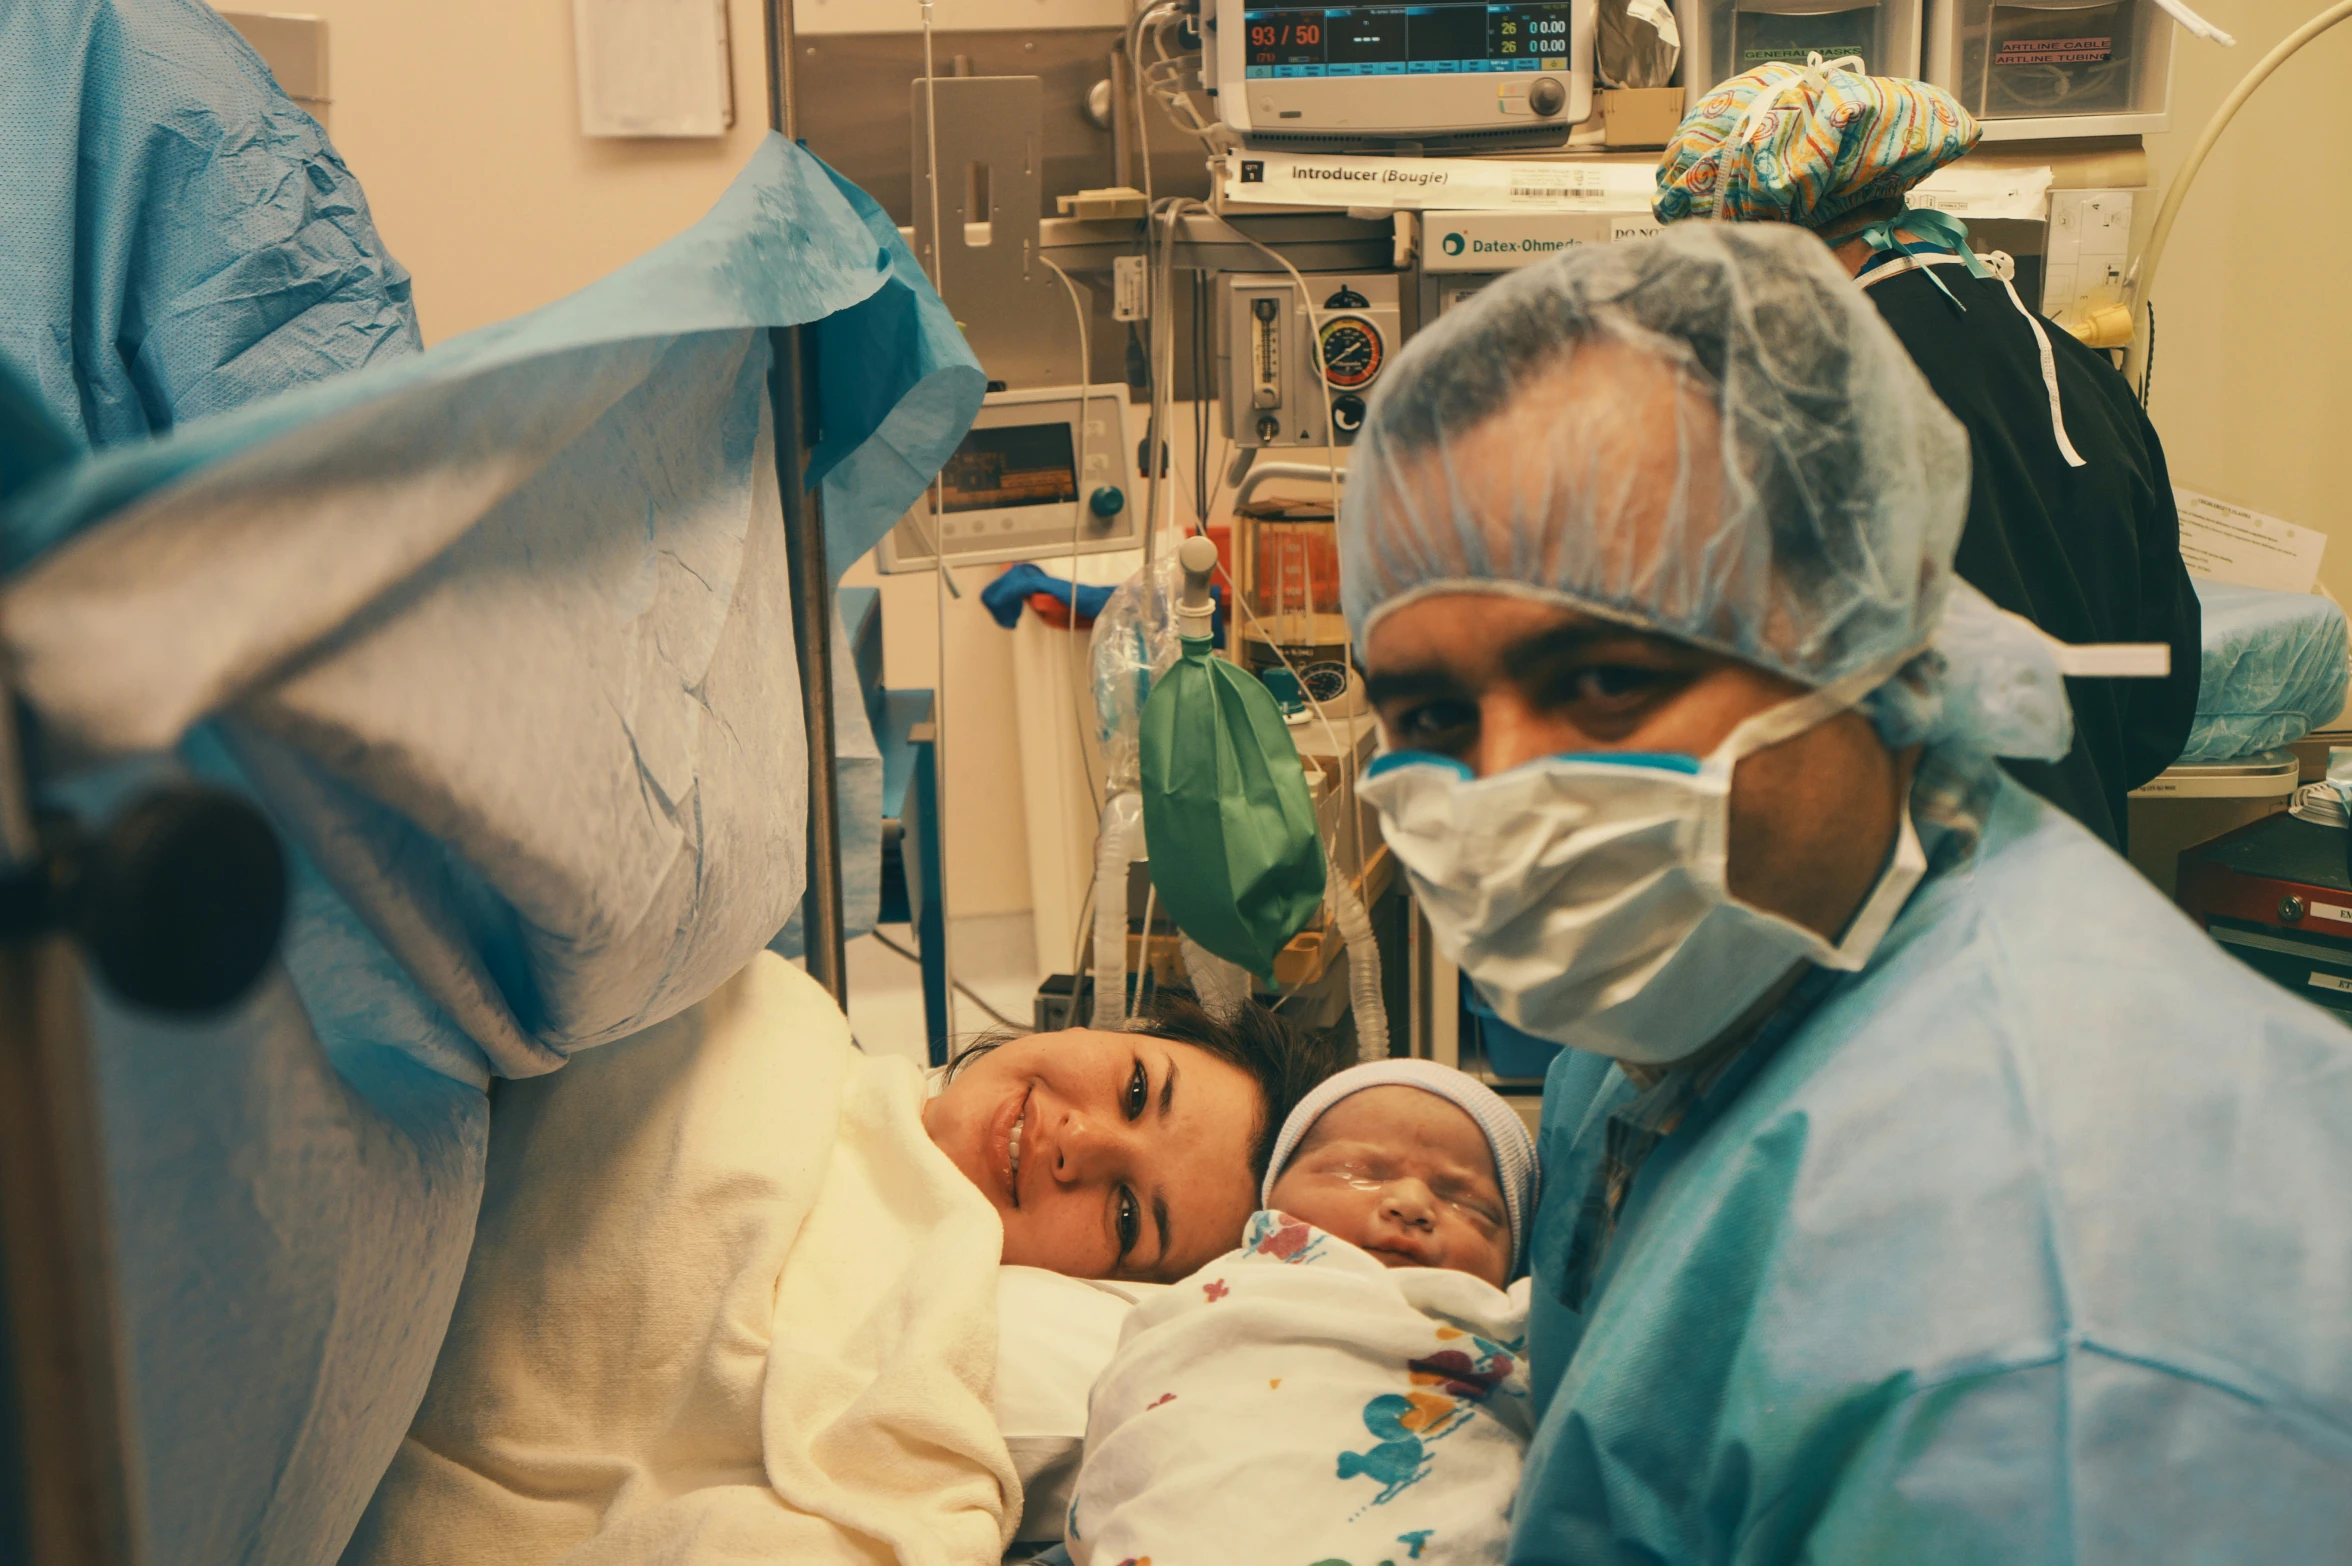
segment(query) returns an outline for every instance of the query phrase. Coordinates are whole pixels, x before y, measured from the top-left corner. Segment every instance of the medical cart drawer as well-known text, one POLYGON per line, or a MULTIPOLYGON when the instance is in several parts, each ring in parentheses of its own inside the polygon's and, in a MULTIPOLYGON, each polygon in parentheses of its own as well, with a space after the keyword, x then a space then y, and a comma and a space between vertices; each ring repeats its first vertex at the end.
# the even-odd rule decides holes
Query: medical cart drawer
POLYGON ((2345 830, 2278 813, 2185 851, 2179 860, 2181 905, 2232 955, 2297 994, 2352 1019, 2352 875, 2347 875, 2345 830))
POLYGON ((2282 935, 2231 921, 2218 921, 2208 929, 2215 940, 2249 966, 2310 1001, 2352 1017, 2352 941, 2311 934, 2282 935))

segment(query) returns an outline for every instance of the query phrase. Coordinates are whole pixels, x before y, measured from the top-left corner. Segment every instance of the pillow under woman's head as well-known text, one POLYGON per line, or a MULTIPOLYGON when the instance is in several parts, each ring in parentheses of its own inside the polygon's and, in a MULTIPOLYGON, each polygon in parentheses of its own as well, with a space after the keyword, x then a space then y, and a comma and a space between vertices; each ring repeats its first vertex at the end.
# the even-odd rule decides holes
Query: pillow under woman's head
POLYGON ((1254 1003, 1230 1023, 1214 1020, 1187 996, 1167 995, 1125 1031, 1078 1029, 988 1040, 962 1052, 924 1118, 931 1137, 996 1207, 1005 1227, 1004 1261, 1082 1277, 1179 1279, 1235 1245, 1255 1202, 1275 1134, 1297 1099, 1345 1063, 1338 1041, 1296 1029, 1254 1003))

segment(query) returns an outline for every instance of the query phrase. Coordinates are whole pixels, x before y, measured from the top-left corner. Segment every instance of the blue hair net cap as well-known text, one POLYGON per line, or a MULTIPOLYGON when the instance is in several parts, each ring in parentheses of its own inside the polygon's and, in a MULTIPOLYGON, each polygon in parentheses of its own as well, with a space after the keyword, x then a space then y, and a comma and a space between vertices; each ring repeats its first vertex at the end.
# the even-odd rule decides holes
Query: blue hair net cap
POLYGON ((1815 686, 1883 668, 1902 687, 1866 705, 1893 743, 1962 743, 1997 754, 2064 754, 2070 727, 2055 658, 2040 631, 1959 588, 1951 563, 1968 501, 1967 440, 1870 303, 1815 237, 1786 226, 1713 224, 1675 227, 1653 238, 1576 251, 1497 283, 1409 343, 1374 399, 1350 471, 1341 531, 1344 605, 1360 646, 1394 608, 1430 593, 1480 591, 1527 596, 1671 635, 1815 686), (1948 635, 1939 633, 1948 602, 1974 598, 1948 635))
POLYGON ((1996 756, 2056 762, 2068 753, 2072 738, 2071 712, 2054 641, 2023 618, 1998 607, 1967 582, 1955 581, 1935 629, 1930 649, 1873 692, 1861 705, 1890 749, 1920 744, 1933 748, 1958 746, 1996 756))

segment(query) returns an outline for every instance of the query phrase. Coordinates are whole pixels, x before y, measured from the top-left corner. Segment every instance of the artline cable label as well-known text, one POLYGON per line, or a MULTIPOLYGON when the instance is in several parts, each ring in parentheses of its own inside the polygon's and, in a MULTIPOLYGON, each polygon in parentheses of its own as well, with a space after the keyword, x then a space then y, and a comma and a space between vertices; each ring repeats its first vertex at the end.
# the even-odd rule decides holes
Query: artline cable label
POLYGON ((2014 40, 2001 43, 1993 61, 1996 66, 2097 63, 2109 60, 2113 54, 2111 37, 2084 37, 2068 39, 2033 40, 2014 40))

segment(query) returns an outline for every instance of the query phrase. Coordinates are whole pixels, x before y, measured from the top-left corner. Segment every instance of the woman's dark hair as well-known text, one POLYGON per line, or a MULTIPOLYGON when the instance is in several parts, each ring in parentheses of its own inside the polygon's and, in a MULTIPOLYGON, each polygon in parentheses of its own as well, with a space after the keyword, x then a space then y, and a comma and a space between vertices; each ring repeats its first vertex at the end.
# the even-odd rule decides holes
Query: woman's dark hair
POLYGON ((1283 1124, 1296 1104, 1320 1082, 1353 1062, 1338 1034, 1299 1027, 1251 999, 1231 1021, 1217 1021, 1186 991, 1161 990, 1143 1015, 1128 1024, 1129 1030, 1193 1046, 1245 1071, 1258 1087, 1266 1115, 1251 1149, 1252 1176, 1262 1181, 1283 1124))
MULTIPOLYGON (((1321 1081, 1352 1063, 1347 1045, 1336 1034, 1298 1027, 1254 1000, 1245 1002, 1239 1014, 1229 1021, 1217 1021, 1187 990, 1158 990, 1143 1014, 1128 1022, 1125 1030, 1193 1046, 1245 1072, 1257 1087, 1265 1114, 1251 1150, 1252 1175, 1262 1181, 1282 1125, 1298 1102, 1321 1081)), ((950 1078, 980 1057, 1020 1034, 1002 1031, 983 1036, 960 1050, 946 1067, 950 1078)))

